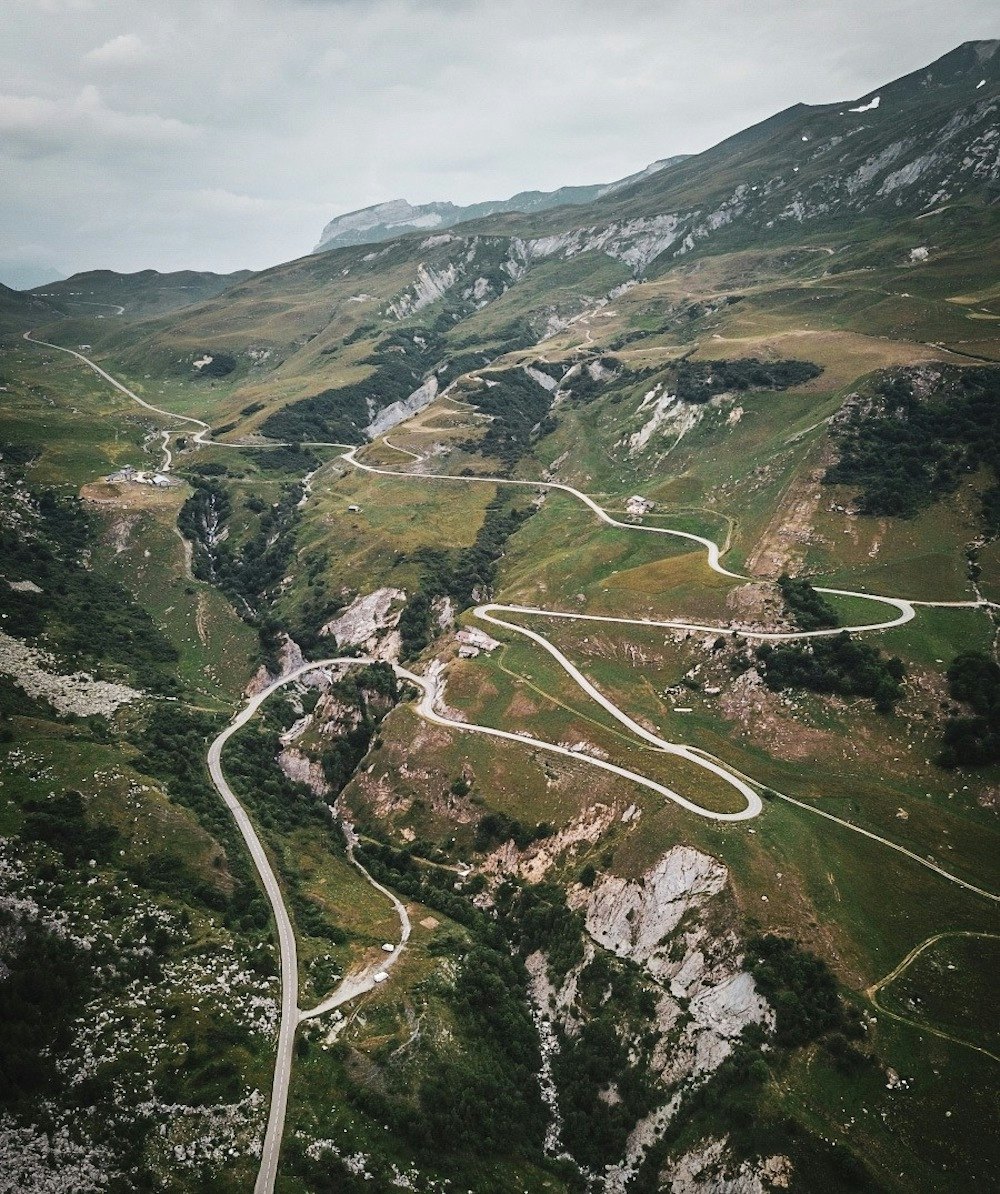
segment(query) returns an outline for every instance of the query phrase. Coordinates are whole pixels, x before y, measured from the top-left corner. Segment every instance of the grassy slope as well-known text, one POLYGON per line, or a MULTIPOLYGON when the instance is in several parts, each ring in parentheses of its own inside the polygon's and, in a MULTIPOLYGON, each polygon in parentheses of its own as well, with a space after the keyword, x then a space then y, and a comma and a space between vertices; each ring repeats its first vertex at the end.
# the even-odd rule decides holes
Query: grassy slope
MULTIPOLYGON (((744 397, 738 423, 713 413, 668 453, 662 443, 632 458, 618 442, 640 425, 633 411, 657 375, 637 377, 625 401, 564 406, 557 429, 520 468, 529 477, 567 452, 558 474, 617 507, 633 491, 656 498, 655 521, 732 539, 731 562, 742 568, 768 541, 830 451, 824 423, 859 379, 882 366, 956 357, 929 342, 984 356, 997 355, 993 316, 1000 310, 987 247, 978 258, 959 247, 918 268, 903 264, 910 245, 928 238, 926 227, 900 226, 874 245, 827 254, 783 249, 701 258, 642 283, 546 342, 545 356, 570 361, 580 346, 596 352, 630 331, 651 332, 616 353, 628 369, 659 369, 676 355, 802 357, 823 365, 823 376, 797 390, 744 397), (679 309, 734 293, 742 302, 690 317, 679 309)), ((430 729, 404 707, 389 716, 371 776, 358 776, 345 797, 368 830, 400 842, 410 833, 461 859, 471 850, 473 824, 485 807, 560 826, 596 802, 639 805, 642 815, 574 856, 572 870, 612 852, 615 872, 637 875, 676 841, 685 840, 726 860, 746 926, 791 932, 830 961, 849 988, 860 993, 925 937, 942 929, 990 927, 989 906, 869 841, 780 802, 770 802, 754 829, 705 823, 584 765, 535 757, 529 749, 430 729), (465 767, 476 777, 468 808, 441 796, 465 767), (382 778, 400 798, 392 809, 377 805, 372 787, 382 778)), ((779 735, 738 726, 702 691, 683 697, 694 713, 681 715, 659 694, 705 657, 695 645, 643 632, 543 626, 604 690, 634 713, 724 758, 763 782, 883 834, 988 887, 996 882, 993 823, 978 801, 997 781, 994 774, 950 776, 928 765, 936 734, 919 716, 953 653, 991 638, 985 616, 961 611, 921 611, 918 621, 882 638, 927 680, 892 717, 809 697, 775 710, 779 735)), ((79 318, 62 326, 65 343, 89 342, 151 401, 219 423, 238 417, 243 433, 287 401, 357 377, 373 340, 341 341, 412 280, 414 259, 409 248, 374 264, 354 249, 289 264, 179 317, 125 330, 79 318), (242 351, 251 345, 272 353, 264 365, 212 386, 191 377, 190 358, 199 351, 242 351), (239 417, 250 402, 263 402, 263 411, 239 417)), ((878 1027, 879 1046, 891 1066, 918 1079, 904 1118, 899 1097, 844 1081, 807 1055, 770 1096, 818 1130, 868 1152, 889 1188, 963 1188, 980 1126, 976 1104, 988 1071, 959 1046, 935 1039, 924 1058, 916 1029, 889 1022, 878 1027)), ((509 545, 499 597, 598 612, 725 619, 728 583, 706 570, 702 557, 662 540, 603 529, 567 498, 554 494, 509 545)), ((334 464, 318 476, 299 542, 302 560, 325 551, 332 585, 360 590, 417 579, 398 553, 471 543, 493 488, 361 477, 334 464)), ((967 597, 962 549, 972 533, 973 492, 970 488, 906 524, 854 519, 829 508, 843 494, 825 489, 807 512, 808 540, 792 561, 834 583, 944 599, 967 597)), ((168 502, 137 510, 109 506, 103 565, 125 579, 182 649, 184 679, 216 706, 234 697, 233 659, 247 657, 246 631, 212 592, 186 580, 168 502), (195 637, 207 618, 208 669, 195 637)), ((48 446, 38 477, 76 487, 116 463, 135 459, 150 418, 136 414, 68 363, 25 364, 36 349, 23 347, 10 438, 27 438, 42 424, 48 446)), ((455 670, 448 698, 471 717, 560 741, 588 740, 629 766, 649 763, 543 654, 514 639, 499 653, 455 670)), ((459 325, 449 338, 485 341, 512 320, 548 307, 573 315, 625 277, 609 259, 588 255, 567 263, 545 262, 498 301, 459 325)), ((413 1001, 441 1024, 447 1016, 424 986, 436 967, 421 936, 395 983, 363 1000, 348 1039, 358 1055, 372 1056, 403 1044, 412 1029, 404 1009, 413 1001)), ((386 928, 385 909, 312 837, 289 842, 312 895, 369 946, 386 928)), ((292 1121, 316 1131, 342 1088, 339 1054, 314 1045, 295 1080, 292 1121)), ((441 402, 389 438, 415 450, 438 438, 468 416, 441 402)), ((698 774, 659 759, 656 775, 707 801, 727 799, 698 774)), ((337 1109, 332 1126, 361 1147, 378 1139, 376 1126, 337 1109)), ((269 497, 274 487, 248 462, 240 485, 269 497)), ((304 593, 294 572, 281 609, 293 611, 304 593)), ((443 470, 483 462, 456 452, 432 465, 443 470)), ((982 553, 986 578, 997 576, 996 553, 982 553)), ((403 462, 382 446, 371 460, 403 462)), ((961 963, 978 975, 979 957, 965 955, 961 963)))

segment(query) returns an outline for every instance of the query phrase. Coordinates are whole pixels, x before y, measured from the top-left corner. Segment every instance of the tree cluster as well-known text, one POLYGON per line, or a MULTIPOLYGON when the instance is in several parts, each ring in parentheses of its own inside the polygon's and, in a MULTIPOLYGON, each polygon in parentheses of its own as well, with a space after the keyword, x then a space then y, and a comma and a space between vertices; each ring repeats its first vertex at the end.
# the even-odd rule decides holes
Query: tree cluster
POLYGON ((178 688, 172 669, 180 656, 174 646, 132 595, 121 585, 86 564, 86 553, 96 546, 98 535, 93 518, 77 498, 59 496, 45 489, 30 493, 39 515, 29 535, 8 527, 0 528, 0 551, 8 577, 34 582, 41 592, 23 592, 0 583, 0 619, 7 633, 26 640, 45 634, 46 646, 72 660, 76 668, 112 664, 125 668, 143 689, 172 694, 178 688))
POLYGON ((783 597, 786 612, 800 629, 808 631, 835 627, 840 624, 837 615, 832 607, 814 588, 806 578, 792 578, 784 573, 777 582, 783 597))
POLYGON ((487 507, 484 520, 471 546, 451 551, 428 548, 419 549, 410 557, 423 565, 420 587, 410 598, 400 617, 399 628, 402 640, 404 658, 411 658, 419 653, 432 638, 432 601, 438 597, 449 596, 459 611, 468 608, 491 588, 507 541, 531 515, 531 509, 508 508, 504 499, 497 497, 487 507))
POLYGON ((677 397, 682 401, 694 404, 702 404, 718 394, 733 392, 764 391, 780 391, 803 384, 821 374, 823 368, 811 362, 793 359, 764 361, 754 358, 732 360, 684 361, 678 365, 676 380, 677 397))
POLYGON ((984 766, 1000 762, 1000 666, 986 654, 973 651, 957 655, 948 667, 947 676, 950 694, 956 700, 964 702, 972 709, 972 716, 951 716, 945 724, 942 748, 937 760, 943 767, 984 766))
POLYGON ((1000 366, 944 371, 935 391, 920 398, 906 374, 887 377, 876 388, 874 404, 860 407, 839 427, 840 461, 826 472, 826 483, 856 486, 860 491, 858 507, 862 514, 910 517, 957 488, 961 480, 983 466, 993 473, 993 483, 984 494, 982 514, 988 535, 1000 534, 1000 366))
POLYGON ((885 657, 879 649, 853 639, 846 630, 835 636, 816 639, 806 644, 790 643, 777 645, 765 644, 756 649, 755 656, 767 686, 774 691, 796 688, 827 694, 864 697, 873 700, 879 712, 890 712, 902 695, 902 681, 905 675, 905 665, 896 657, 885 657))
POLYGON ((484 388, 475 395, 474 402, 479 412, 492 416, 483 437, 469 439, 462 446, 465 450, 496 458, 509 470, 528 452, 541 430, 540 425, 548 414, 551 403, 551 394, 519 368, 490 374, 490 380, 496 384, 484 388))

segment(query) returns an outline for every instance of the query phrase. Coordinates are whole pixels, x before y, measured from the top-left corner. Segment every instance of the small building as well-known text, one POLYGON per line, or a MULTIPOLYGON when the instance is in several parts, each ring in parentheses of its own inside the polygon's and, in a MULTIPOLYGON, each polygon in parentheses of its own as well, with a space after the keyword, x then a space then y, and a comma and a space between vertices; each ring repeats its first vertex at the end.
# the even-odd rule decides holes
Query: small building
POLYGON ((356 504, 352 504, 347 507, 348 512, 353 513, 361 513, 361 507, 356 504))
POLYGON ((151 484, 158 487, 168 487, 171 483, 170 478, 161 473, 154 473, 150 479, 151 484))
POLYGON ((134 482, 137 478, 137 472, 133 466, 127 465, 122 468, 105 477, 106 482, 111 483, 134 482))

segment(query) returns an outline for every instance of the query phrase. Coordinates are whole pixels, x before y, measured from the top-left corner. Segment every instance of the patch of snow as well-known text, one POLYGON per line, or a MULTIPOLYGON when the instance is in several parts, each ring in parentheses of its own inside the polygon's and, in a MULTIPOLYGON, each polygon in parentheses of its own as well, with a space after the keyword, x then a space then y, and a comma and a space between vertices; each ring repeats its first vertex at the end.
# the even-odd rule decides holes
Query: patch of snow
POLYGON ((876 95, 867 103, 848 109, 849 112, 856 113, 862 113, 878 109, 880 105, 880 95, 876 95))

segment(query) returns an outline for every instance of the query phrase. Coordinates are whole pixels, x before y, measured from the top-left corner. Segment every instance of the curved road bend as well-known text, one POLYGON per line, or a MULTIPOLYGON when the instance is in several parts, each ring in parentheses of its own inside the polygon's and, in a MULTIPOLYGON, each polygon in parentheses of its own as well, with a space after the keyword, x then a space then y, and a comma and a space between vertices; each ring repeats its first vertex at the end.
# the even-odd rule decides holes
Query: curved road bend
POLYGON ((67 354, 81 361, 121 393, 144 408, 152 412, 177 421, 197 426, 200 430, 194 438, 199 443, 205 442, 200 437, 210 431, 210 425, 194 417, 181 415, 159 408, 140 397, 81 352, 46 341, 34 338, 31 330, 23 332, 23 339, 34 344, 47 347, 67 354))
MULTIPOLYGON (((657 622, 647 619, 616 618, 512 606, 496 606, 492 608, 549 616, 666 627, 714 633, 738 633, 746 637, 771 640, 796 639, 835 635, 845 631, 858 632, 884 630, 911 621, 915 616, 915 606, 954 608, 972 608, 997 605, 987 600, 948 602, 918 601, 869 593, 814 586, 817 592, 872 601, 892 606, 899 612, 895 618, 884 622, 814 631, 762 632, 736 625, 712 626, 678 620, 657 622)), ((355 457, 359 447, 353 446, 340 457, 356 469, 379 475, 451 482, 476 482, 565 492, 583 503, 606 525, 634 532, 665 535, 698 544, 706 550, 708 566, 718 574, 737 580, 747 581, 753 579, 725 568, 721 562, 721 549, 715 541, 692 532, 621 521, 610 514, 590 496, 563 482, 523 480, 491 476, 467 476, 387 469, 363 463, 355 457)))
POLYGON ((260 878, 272 910, 278 936, 282 990, 279 1030, 268 1120, 254 1194, 270 1194, 274 1187, 281 1145, 287 1100, 295 1031, 298 1017, 297 956, 295 937, 278 881, 263 846, 249 817, 225 779, 221 762, 222 750, 228 740, 251 719, 265 699, 304 671, 318 665, 311 666, 276 681, 250 699, 229 725, 211 744, 207 758, 211 779, 230 811, 243 838, 260 878))
MULTIPOLYGON (((307 1012, 298 1011, 297 953, 294 932, 276 876, 252 822, 226 780, 222 767, 222 751, 229 739, 251 719, 265 701, 279 689, 312 671, 337 666, 359 666, 375 662, 369 657, 338 657, 304 664, 276 680, 250 699, 229 725, 213 740, 207 755, 211 779, 229 809, 246 844, 270 904, 278 936, 282 988, 281 1011, 270 1106, 255 1194, 271 1194, 276 1176, 287 1104, 296 1027, 301 1020, 314 1018, 373 988, 375 982, 376 967, 345 979, 329 998, 307 1012)), ((524 735, 450 718, 436 709, 440 688, 440 669, 433 669, 425 677, 393 664, 397 676, 413 684, 422 694, 416 710, 423 719, 455 730, 483 734, 566 757, 623 777, 650 789, 694 813, 715 821, 739 821, 754 818, 761 810, 760 796, 746 783, 710 760, 701 759, 647 731, 601 694, 600 701, 619 721, 665 752, 683 756, 728 780, 744 797, 747 805, 736 813, 722 813, 700 807, 669 788, 641 774, 572 749, 524 735)), ((375 881, 353 855, 353 840, 348 836, 351 859, 375 888, 389 897, 400 918, 402 934, 399 948, 386 958, 379 969, 387 970, 401 953, 410 935, 410 922, 404 906, 387 888, 375 881)), ((564 666, 577 671, 567 659, 564 666)))
MULTIPOLYGON (((621 776, 653 790, 690 811, 716 821, 750 820, 762 810, 759 796, 739 774, 721 767, 702 751, 668 742, 641 726, 596 689, 562 653, 538 633, 494 615, 504 612, 694 630, 711 633, 735 632, 761 639, 796 639, 841 632, 881 630, 908 622, 915 616, 914 605, 956 608, 996 606, 992 601, 929 602, 817 587, 820 592, 872 600, 895 607, 898 616, 882 623, 810 632, 759 632, 738 627, 715 627, 679 621, 662 622, 558 612, 523 606, 484 605, 475 611, 478 617, 531 638, 552 655, 583 690, 631 731, 665 752, 680 755, 722 777, 743 794, 747 805, 737 813, 719 813, 703 808, 647 777, 577 751, 526 736, 442 716, 435 708, 442 682, 439 668, 423 678, 394 665, 397 675, 415 684, 422 693, 417 712, 427 720, 460 731, 485 734, 568 757, 621 776)), ((358 664, 372 661, 355 657, 309 663, 282 677, 253 698, 211 745, 208 762, 212 779, 234 817, 260 875, 272 908, 279 936, 282 980, 282 1012, 270 1111, 256 1193, 269 1194, 273 1190, 283 1130, 295 1029, 299 1020, 315 1017, 375 985, 373 973, 368 985, 353 991, 343 985, 318 1007, 303 1013, 297 1009, 297 968, 294 936, 277 880, 251 822, 228 785, 221 770, 221 750, 228 738, 247 722, 271 693, 314 669, 343 663, 358 664)), ((502 477, 471 477, 413 471, 403 472, 364 464, 356 459, 357 447, 332 442, 309 445, 348 448, 341 458, 353 467, 374 474, 439 481, 480 482, 567 492, 588 507, 602 523, 621 529, 667 535, 701 545, 706 550, 708 566, 719 574, 739 580, 749 579, 723 567, 720 548, 714 541, 690 532, 623 522, 613 517, 588 495, 564 483, 520 480, 502 477)), ((209 425, 198 419, 165 411, 143 400, 83 354, 46 341, 36 340, 26 331, 24 339, 76 357, 136 403, 154 413, 199 427, 194 443, 208 445, 209 425)), ((893 848, 951 881, 996 901, 997 896, 972 886, 905 849, 819 809, 784 796, 786 800, 893 848)), ((394 901, 406 943, 410 924, 404 908, 387 889, 376 883, 352 855, 352 859, 372 884, 394 901)), ((385 970, 400 950, 382 963, 385 970)))

